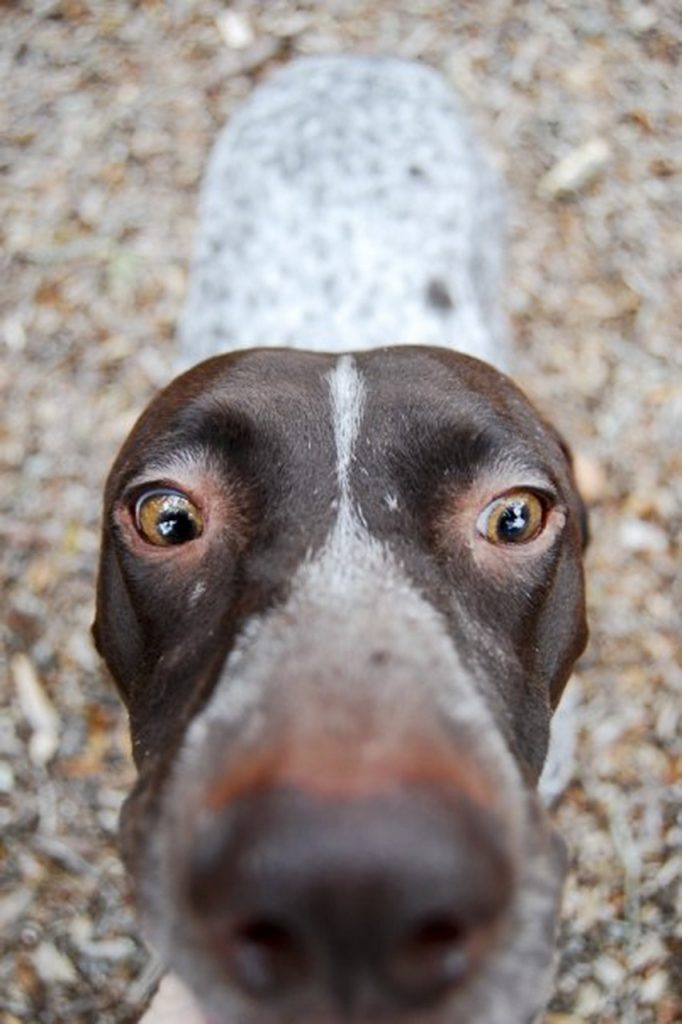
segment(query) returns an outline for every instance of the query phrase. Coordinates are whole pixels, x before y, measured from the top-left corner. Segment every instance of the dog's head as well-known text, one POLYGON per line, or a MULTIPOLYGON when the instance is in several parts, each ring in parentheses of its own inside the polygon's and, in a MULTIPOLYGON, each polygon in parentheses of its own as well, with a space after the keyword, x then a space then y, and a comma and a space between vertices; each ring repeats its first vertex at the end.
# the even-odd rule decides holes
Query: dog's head
POLYGON ((198 995, 210 1019, 225 1024, 399 1020, 456 1024, 527 1024, 545 999, 564 858, 532 791, 546 754, 550 716, 586 637, 581 559, 585 522, 566 447, 513 384, 486 364, 443 350, 405 347, 341 357, 280 350, 256 350, 212 359, 179 378, 152 403, 131 432, 107 484, 95 637, 128 707, 140 779, 124 813, 124 847, 147 931, 164 959, 198 995))

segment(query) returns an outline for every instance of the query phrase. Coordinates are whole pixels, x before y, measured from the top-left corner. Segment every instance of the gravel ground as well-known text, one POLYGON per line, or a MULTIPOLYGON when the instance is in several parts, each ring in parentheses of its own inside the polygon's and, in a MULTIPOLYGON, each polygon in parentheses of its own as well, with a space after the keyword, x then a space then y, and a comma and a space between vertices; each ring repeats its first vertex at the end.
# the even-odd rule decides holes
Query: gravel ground
POLYGON ((520 350, 519 377, 580 452, 584 485, 591 501, 593 538, 588 560, 592 642, 578 669, 579 745, 572 781, 554 810, 572 851, 557 989, 547 1023, 668 1024, 682 1020, 681 801, 682 784, 679 549, 682 500, 682 14, 676 0, 645 4, 626 0, 505 0, 293 3, 127 2, 120 0, 0 3, 2 252, 0 388, 2 392, 0 529, 7 671, 0 678, 0 1019, 4 1022, 134 1022, 155 976, 136 934, 115 846, 118 809, 132 778, 124 716, 89 644, 100 493, 106 468, 136 414, 170 371, 175 323, 184 296, 199 176, 214 132, 268 68, 298 53, 337 51, 387 52, 422 58, 440 68, 454 82, 509 182, 511 197, 509 306, 520 350))

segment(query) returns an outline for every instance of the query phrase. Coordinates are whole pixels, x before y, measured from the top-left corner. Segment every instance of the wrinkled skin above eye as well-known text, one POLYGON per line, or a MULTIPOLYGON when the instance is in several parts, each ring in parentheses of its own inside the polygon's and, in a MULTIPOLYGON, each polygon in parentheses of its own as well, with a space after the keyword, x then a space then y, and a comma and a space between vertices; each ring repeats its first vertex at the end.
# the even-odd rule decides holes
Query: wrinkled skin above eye
POLYGON ((523 544, 535 539, 544 529, 547 511, 547 500, 536 493, 528 490, 518 490, 498 497, 486 507, 478 518, 477 527, 480 534, 493 544, 523 544))
POLYGON ((156 489, 146 492, 138 498, 134 508, 134 520, 137 531, 146 542, 156 546, 170 546, 184 544, 199 537, 203 531, 203 518, 197 506, 185 495, 180 492, 167 489, 156 489))

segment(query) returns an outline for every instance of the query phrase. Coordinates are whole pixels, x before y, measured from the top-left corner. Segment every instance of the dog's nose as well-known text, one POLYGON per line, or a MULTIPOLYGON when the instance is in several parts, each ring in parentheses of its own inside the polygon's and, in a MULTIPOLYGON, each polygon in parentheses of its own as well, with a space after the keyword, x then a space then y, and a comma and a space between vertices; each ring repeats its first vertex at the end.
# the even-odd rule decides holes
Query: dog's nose
POLYGON ((500 823, 492 813, 464 797, 454 799, 426 788, 333 800, 289 788, 276 788, 243 798, 208 824, 197 838, 188 875, 188 898, 202 941, 225 979, 256 1000, 331 1001, 348 1012, 413 1010, 433 1006, 470 978, 499 932, 513 888, 513 868, 500 823))

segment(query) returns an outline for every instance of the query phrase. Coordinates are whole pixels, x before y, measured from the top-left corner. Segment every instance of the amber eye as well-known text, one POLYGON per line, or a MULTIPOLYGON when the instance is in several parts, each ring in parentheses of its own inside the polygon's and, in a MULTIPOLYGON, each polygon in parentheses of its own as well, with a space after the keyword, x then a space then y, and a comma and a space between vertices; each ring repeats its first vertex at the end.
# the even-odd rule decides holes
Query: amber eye
POLYGON ((188 497, 177 491, 158 489, 146 492, 137 500, 134 510, 135 524, 140 534, 148 543, 158 546, 170 546, 184 544, 199 537, 203 531, 203 519, 198 508, 188 497))
POLYGON ((486 507, 478 518, 477 525, 478 531, 490 542, 496 544, 521 544, 533 540, 543 530, 546 514, 546 501, 534 492, 520 490, 498 497, 486 507))

